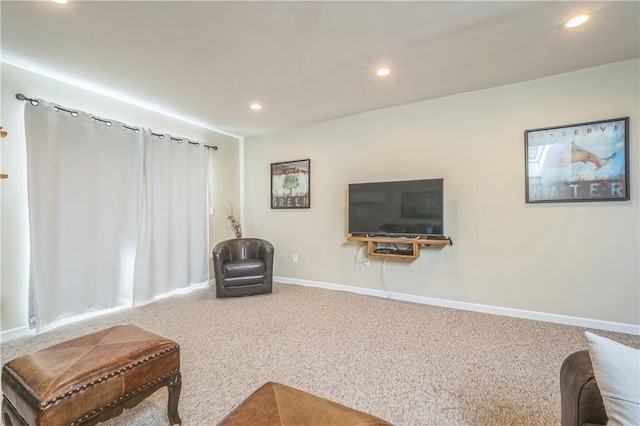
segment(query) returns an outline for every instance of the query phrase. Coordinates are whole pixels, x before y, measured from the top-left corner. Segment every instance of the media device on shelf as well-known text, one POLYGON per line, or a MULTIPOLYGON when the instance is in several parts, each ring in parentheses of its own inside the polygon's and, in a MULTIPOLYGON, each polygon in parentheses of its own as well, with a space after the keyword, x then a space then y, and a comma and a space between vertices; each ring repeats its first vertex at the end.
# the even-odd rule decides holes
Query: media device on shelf
POLYGON ((375 250, 375 253, 390 254, 395 254, 396 251, 394 249, 390 248, 379 248, 375 250))
POLYGON ((444 233, 444 178, 407 180, 399 181, 359 183, 349 184, 348 199, 348 231, 352 236, 417 237, 442 237, 444 233))

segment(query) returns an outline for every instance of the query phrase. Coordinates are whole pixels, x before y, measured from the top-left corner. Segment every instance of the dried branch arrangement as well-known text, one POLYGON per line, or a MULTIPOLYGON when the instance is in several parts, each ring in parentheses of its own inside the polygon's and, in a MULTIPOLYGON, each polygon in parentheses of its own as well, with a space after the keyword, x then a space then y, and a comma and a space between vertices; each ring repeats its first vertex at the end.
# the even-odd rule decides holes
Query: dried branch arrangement
POLYGON ((236 208, 232 204, 228 204, 226 208, 230 225, 232 230, 237 238, 242 238, 242 230, 240 222, 240 217, 239 213, 236 208))

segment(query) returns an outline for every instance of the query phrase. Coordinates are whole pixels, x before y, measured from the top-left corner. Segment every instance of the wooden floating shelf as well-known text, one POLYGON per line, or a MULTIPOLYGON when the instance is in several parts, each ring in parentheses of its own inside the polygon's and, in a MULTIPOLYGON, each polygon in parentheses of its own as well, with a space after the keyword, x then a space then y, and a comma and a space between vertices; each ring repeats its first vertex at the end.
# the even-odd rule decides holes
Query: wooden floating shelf
POLYGON ((0 179, 4 179, 8 178, 8 175, 6 174, 0 174, 0 179))
POLYGON ((419 257, 421 248, 427 248, 431 246, 446 246, 451 245, 451 239, 434 239, 415 237, 417 238, 404 238, 382 237, 348 236, 347 241, 366 243, 368 248, 368 256, 376 256, 392 258, 407 259, 416 259, 419 257), (407 250, 408 254, 400 253, 385 253, 375 252, 378 248, 378 244, 407 244, 411 245, 411 248, 407 250))

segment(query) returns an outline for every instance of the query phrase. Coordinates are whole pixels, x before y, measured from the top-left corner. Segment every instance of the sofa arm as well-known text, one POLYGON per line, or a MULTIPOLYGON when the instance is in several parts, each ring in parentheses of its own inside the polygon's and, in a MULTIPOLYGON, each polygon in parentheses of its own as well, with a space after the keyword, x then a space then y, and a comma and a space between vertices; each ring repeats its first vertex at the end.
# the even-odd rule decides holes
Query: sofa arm
POLYGON ((561 426, 581 426, 586 424, 605 425, 608 419, 598 385, 595 380, 591 361, 587 349, 572 354, 566 358, 561 367, 560 374, 561 408, 561 426))

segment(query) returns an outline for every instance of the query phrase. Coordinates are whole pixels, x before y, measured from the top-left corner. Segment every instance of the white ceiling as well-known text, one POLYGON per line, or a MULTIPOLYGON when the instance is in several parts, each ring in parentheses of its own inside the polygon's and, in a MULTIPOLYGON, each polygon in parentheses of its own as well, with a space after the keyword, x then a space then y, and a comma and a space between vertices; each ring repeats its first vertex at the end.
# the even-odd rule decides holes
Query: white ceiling
MULTIPOLYGON (((640 47, 640 10, 638 1, 532 1, 512 1, 334 2, 306 1, 297 2, 129 1, 74 1, 68 9, 46 1, 0 2, 2 61, 13 65, 93 87, 224 133, 241 137, 261 134, 357 113, 552 75, 639 57, 640 47), (596 13, 585 26, 571 31, 562 28, 563 22, 578 12, 596 13), (391 66, 393 73, 382 80, 373 74, 379 65, 391 66), (249 109, 250 102, 262 102, 264 110, 256 112, 249 109)), ((26 88, 25 95, 38 98, 26 88)))

